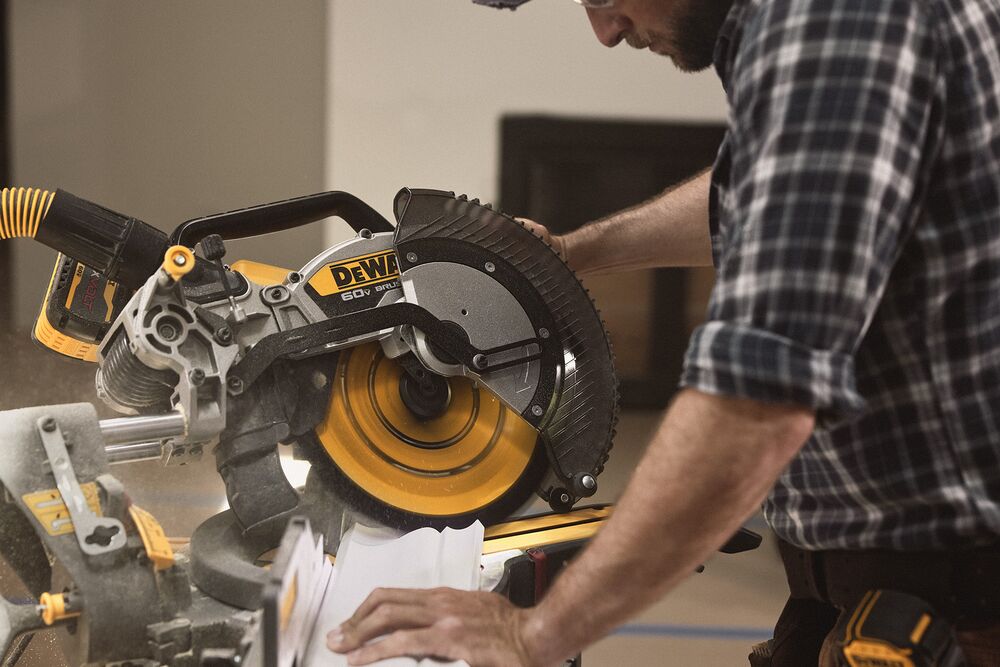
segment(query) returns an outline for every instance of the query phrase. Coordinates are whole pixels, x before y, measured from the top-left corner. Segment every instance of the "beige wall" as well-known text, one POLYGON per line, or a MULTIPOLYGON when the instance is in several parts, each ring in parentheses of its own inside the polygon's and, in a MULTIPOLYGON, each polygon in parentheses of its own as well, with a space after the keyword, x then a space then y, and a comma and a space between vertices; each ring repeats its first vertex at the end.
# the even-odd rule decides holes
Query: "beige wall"
MULTIPOLYGON (((168 230, 186 218, 322 190, 325 146, 326 4, 323 0, 295 0, 293 12, 290 3, 236 0, 145 2, 122 0, 10 0, 12 184, 65 189, 168 230)), ((16 324, 23 328, 33 321, 54 262, 54 252, 26 241, 15 241, 16 324)), ((323 230, 315 228, 231 248, 230 260, 243 256, 285 265, 301 265, 319 249, 323 230)))
POLYGON ((330 52, 327 159, 328 187, 353 191, 388 216, 395 193, 402 186, 432 187, 459 191, 494 202, 498 194, 498 120, 504 112, 534 112, 617 118, 678 119, 704 122, 725 119, 725 99, 713 71, 693 75, 677 72, 669 60, 622 46, 610 51, 596 41, 582 8, 567 0, 535 0, 513 13, 474 6, 467 0, 334 0, 329 16, 330 52))
MULTIPOLYGON (((489 10, 465 0, 297 0, 293 3, 231 0, 139 3, 122 0, 10 0, 13 184, 64 188, 167 229, 190 217, 329 188, 353 191, 388 216, 395 191, 402 186, 439 187, 497 200, 498 120, 506 112, 703 121, 725 118, 724 97, 712 71, 692 76, 677 72, 668 60, 622 47, 609 51, 595 41, 582 10, 567 0, 537 0, 514 12, 489 10)), ((28 327, 39 304, 52 262, 52 252, 25 241, 15 241, 16 325, 28 327)), ((290 266, 303 263, 321 243, 318 228, 235 246, 229 258, 244 256, 290 266)), ((327 242, 345 237, 345 225, 330 224, 327 242)))

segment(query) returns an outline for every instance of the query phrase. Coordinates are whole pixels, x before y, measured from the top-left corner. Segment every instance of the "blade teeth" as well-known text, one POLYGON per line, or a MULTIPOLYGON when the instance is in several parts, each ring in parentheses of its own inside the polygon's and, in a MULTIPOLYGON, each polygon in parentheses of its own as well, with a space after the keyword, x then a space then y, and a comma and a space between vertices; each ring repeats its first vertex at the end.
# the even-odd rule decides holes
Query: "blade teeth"
MULTIPOLYGON (((600 472, 612 446, 619 414, 620 383, 614 372, 615 354, 607 333, 607 327, 590 293, 555 249, 548 242, 542 241, 548 251, 541 254, 526 244, 518 243, 515 236, 494 223, 499 217, 537 239, 541 237, 521 222, 489 206, 462 195, 454 198, 461 205, 449 209, 449 216, 455 216, 446 223, 440 218, 421 227, 419 222, 408 230, 402 220, 398 230, 405 240, 433 237, 447 237, 472 242, 497 255, 516 268, 536 289, 557 324, 559 334, 567 345, 567 349, 577 357, 576 370, 567 376, 572 386, 564 387, 565 401, 560 404, 554 417, 562 425, 570 416, 578 415, 583 425, 595 412, 607 410, 606 398, 611 397, 611 412, 600 419, 607 427, 606 442, 596 445, 599 452, 594 463, 594 471, 600 472), (607 375, 611 385, 605 388, 600 401, 586 395, 596 386, 589 378, 603 370, 605 365, 611 371, 607 375), (593 328, 581 317, 581 302, 589 303, 598 325, 593 328), (573 279, 569 282, 563 278, 564 271, 573 279), (608 351, 600 361, 601 349, 608 351)), ((566 442, 559 459, 578 450, 576 443, 566 442)), ((581 430, 565 431, 574 437, 579 436, 581 430)))

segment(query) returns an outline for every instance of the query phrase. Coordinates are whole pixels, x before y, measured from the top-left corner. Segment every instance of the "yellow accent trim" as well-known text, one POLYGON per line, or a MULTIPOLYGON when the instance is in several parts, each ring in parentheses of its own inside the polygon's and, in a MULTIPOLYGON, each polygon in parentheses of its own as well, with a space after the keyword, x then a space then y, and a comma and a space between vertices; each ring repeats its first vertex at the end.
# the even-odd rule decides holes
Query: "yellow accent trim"
POLYGON ((78 616, 82 613, 79 611, 67 611, 65 597, 63 593, 52 594, 47 592, 43 592, 39 599, 39 603, 42 608, 40 615, 44 623, 48 626, 50 626, 57 621, 78 616))
POLYGON ((106 285, 103 295, 107 310, 105 321, 106 323, 110 322, 112 317, 114 308, 113 305, 113 299, 117 285, 118 284, 110 280, 106 285))
POLYGON ((0 213, 2 213, 2 228, 0 228, 0 239, 5 239, 10 238, 13 236, 8 224, 7 202, 8 200, 8 189, 4 188, 0 197, 0 213))
POLYGON ((515 520, 487 527, 484 533, 484 540, 497 539, 531 531, 542 531, 590 521, 601 526, 600 522, 610 517, 612 510, 611 506, 604 508, 585 508, 561 514, 552 514, 515 520))
POLYGON ((573 541, 592 538, 604 525, 605 519, 579 524, 534 531, 519 535, 514 535, 484 540, 483 553, 488 554, 501 552, 509 550, 524 550, 573 541))
POLYGON ((877 601, 881 596, 881 590, 876 590, 862 612, 861 616, 855 629, 856 635, 860 638, 862 638, 861 630, 864 626, 865 622, 873 609, 877 601))
POLYGON ((38 205, 39 190, 35 190, 33 191, 29 191, 30 197, 30 212, 25 219, 25 232, 27 236, 34 237, 35 222, 36 214, 39 212, 38 205))
POLYGON ((283 283, 285 279, 291 271, 283 268, 266 264, 245 260, 238 260, 231 265, 231 269, 242 274, 250 281, 260 285, 274 285, 283 283))
POLYGON ((910 642, 915 645, 919 644, 923 636, 932 621, 931 615, 925 613, 921 617, 916 626, 910 635, 910 642))
POLYGON ((874 591, 869 590, 864 595, 861 602, 857 605, 846 627, 844 643, 849 644, 852 639, 853 630, 859 616, 861 614, 869 600, 874 593, 874 591))
POLYGON ((18 188, 17 193, 15 207, 16 216, 15 220, 16 228, 16 237, 22 237, 25 235, 24 230, 23 219, 24 215, 22 211, 22 204, 24 188, 18 188))
POLYGON ((167 249, 165 253, 162 268, 175 282, 179 280, 193 269, 195 264, 195 257, 193 252, 185 246, 176 245, 167 249))
POLYGON ((58 331, 52 326, 47 317, 47 311, 48 298, 47 296, 35 325, 34 338, 41 344, 59 354, 82 361, 91 362, 97 362, 98 345, 81 341, 68 336, 58 331))
POLYGON ((133 503, 129 508, 129 512, 137 528, 145 548, 146 553, 153 565, 155 571, 161 571, 169 569, 173 566, 175 561, 172 548, 160 524, 153 515, 133 503))
POLYGON ((881 667, 914 667, 911 659, 912 650, 899 648, 879 639, 863 636, 862 631, 865 623, 881 594, 881 590, 869 590, 856 609, 847 628, 847 636, 843 650, 844 656, 850 667, 873 667, 877 664, 881 667))
POLYGON ((327 418, 317 427, 317 435, 332 460, 356 485, 381 502, 398 509, 426 516, 447 516, 470 513, 489 506, 511 488, 526 470, 538 438, 536 430, 483 388, 475 388, 468 378, 448 378, 452 401, 443 416, 422 422, 407 410, 398 393, 402 367, 383 356, 380 344, 372 343, 341 351, 327 418))
POLYGON ((0 239, 27 237, 34 238, 42 221, 48 213, 54 194, 49 191, 33 188, 3 188, 0 199, 0 239))
MULTIPOLYGON (((69 512, 57 488, 22 495, 22 500, 25 505, 50 536, 54 536, 73 533, 74 528, 69 512)), ((96 515, 101 516, 102 512, 96 482, 81 484, 81 489, 89 507, 96 515)))
POLYGON ((74 270, 74 274, 65 305, 66 309, 71 309, 71 305, 77 289, 82 279, 86 267, 78 261, 74 270))
POLYGON ((289 621, 297 598, 298 588, 298 576, 296 572, 293 576, 291 583, 283 598, 280 613, 280 630, 284 631, 287 627, 289 621))
POLYGON ((863 640, 859 639, 844 647, 843 654, 850 667, 914 667, 909 650, 900 649, 889 644, 875 640, 863 640))

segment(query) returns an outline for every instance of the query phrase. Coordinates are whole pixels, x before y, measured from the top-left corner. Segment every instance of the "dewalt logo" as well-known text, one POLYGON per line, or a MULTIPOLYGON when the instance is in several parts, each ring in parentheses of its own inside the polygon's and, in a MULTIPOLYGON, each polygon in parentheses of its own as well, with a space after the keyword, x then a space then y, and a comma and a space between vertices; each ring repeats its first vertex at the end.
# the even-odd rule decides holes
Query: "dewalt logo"
POLYGON ((324 269, 317 272, 309 282, 320 296, 327 296, 379 283, 398 278, 399 274, 397 258, 394 251, 389 250, 353 258, 330 264, 324 269))

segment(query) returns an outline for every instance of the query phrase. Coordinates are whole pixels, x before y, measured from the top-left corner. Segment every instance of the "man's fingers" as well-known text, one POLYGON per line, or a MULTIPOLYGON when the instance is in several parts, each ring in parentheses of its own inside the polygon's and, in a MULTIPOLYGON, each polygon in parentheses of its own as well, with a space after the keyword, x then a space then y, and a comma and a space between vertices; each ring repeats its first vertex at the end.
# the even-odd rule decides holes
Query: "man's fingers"
POLYGON ((353 665, 365 665, 384 659, 407 656, 418 657, 433 656, 448 659, 455 659, 454 655, 449 655, 440 633, 427 629, 420 630, 403 630, 395 632, 379 641, 371 643, 348 654, 348 664, 353 665))
POLYGON ((357 609, 351 617, 342 625, 350 627, 354 626, 373 612, 381 605, 389 603, 399 605, 405 605, 424 606, 426 599, 419 591, 412 589, 402 589, 378 588, 373 591, 357 609))
POLYGON ((545 240, 548 241, 551 234, 546 227, 532 220, 525 218, 517 218, 517 220, 524 224, 524 226, 545 240))
POLYGON ((518 218, 519 221, 523 223, 525 227, 540 237, 547 243, 568 263, 567 249, 563 236, 554 234, 546 227, 529 219, 523 218, 518 218))
POLYGON ((436 616, 428 607, 388 602, 382 602, 371 613, 350 625, 345 624, 328 635, 328 648, 343 653, 357 649, 371 640, 396 630, 428 627, 434 623, 436 616))

